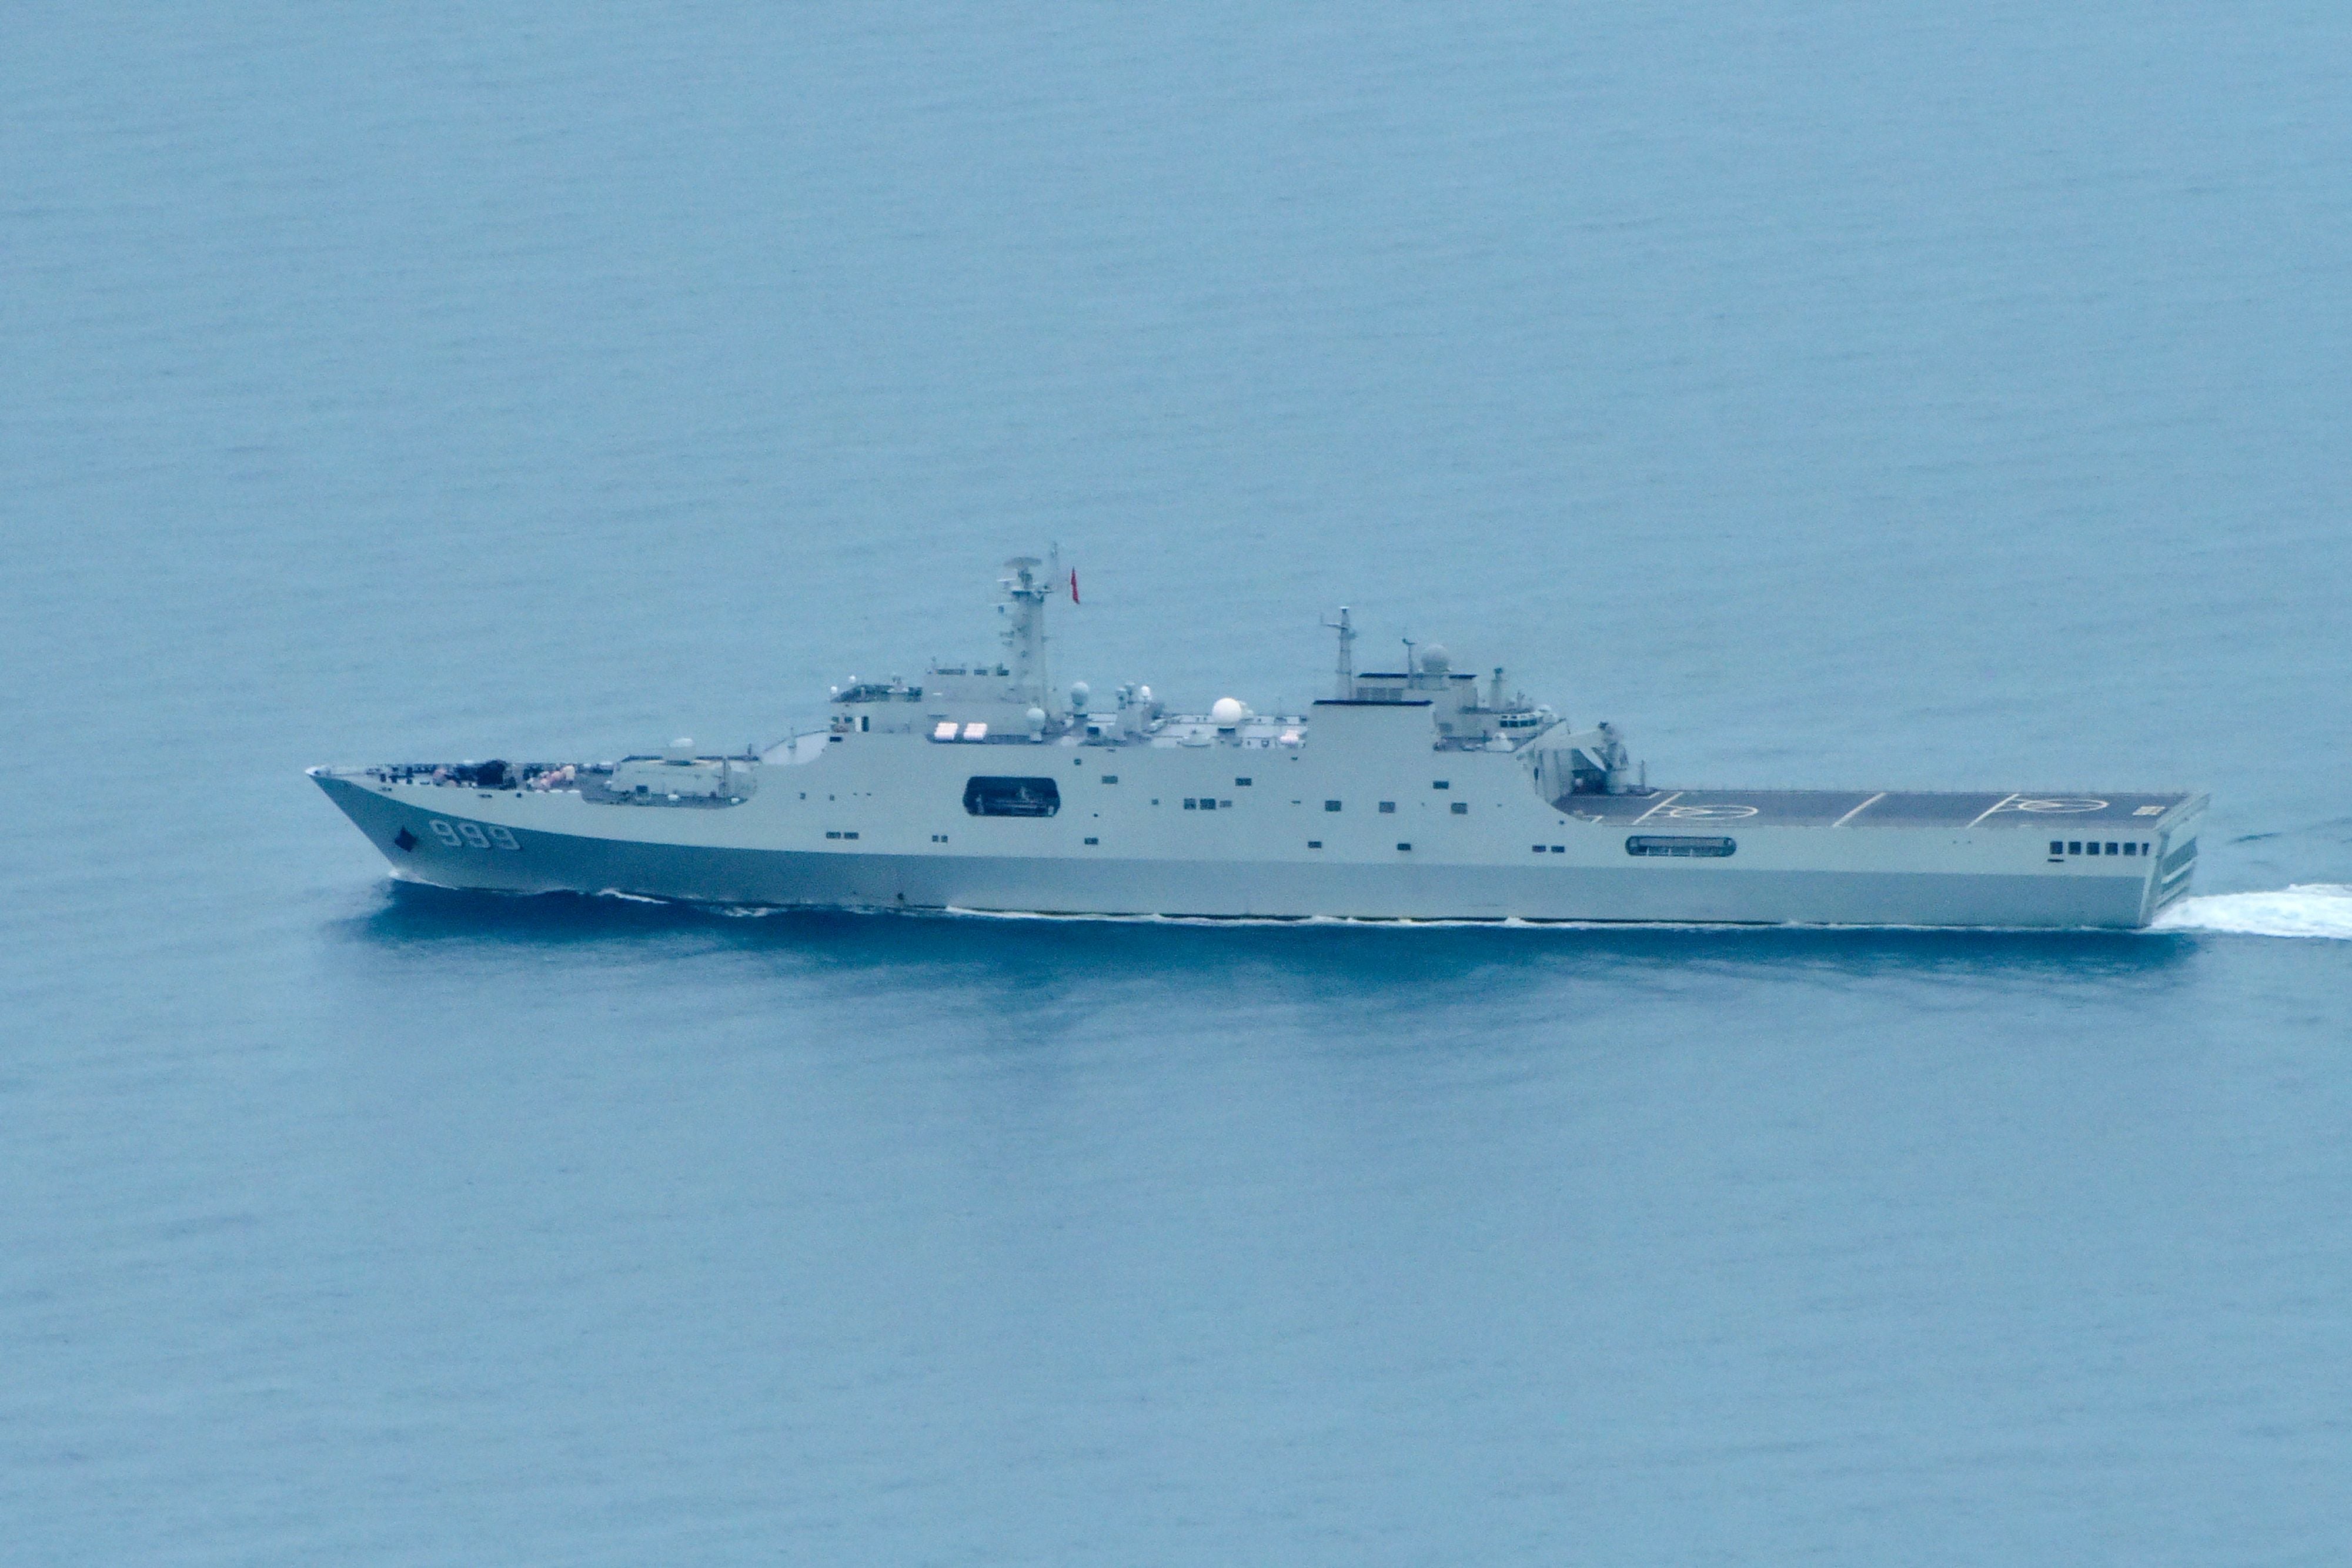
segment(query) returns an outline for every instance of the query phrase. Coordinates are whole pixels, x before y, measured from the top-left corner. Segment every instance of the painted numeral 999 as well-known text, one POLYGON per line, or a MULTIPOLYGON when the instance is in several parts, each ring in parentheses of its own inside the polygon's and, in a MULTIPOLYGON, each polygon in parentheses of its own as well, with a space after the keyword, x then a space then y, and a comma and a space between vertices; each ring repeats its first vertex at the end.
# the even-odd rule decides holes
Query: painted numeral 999
POLYGON ((510 830, 501 825, 484 825, 469 821, 454 823, 439 819, 430 819, 429 827, 436 837, 450 848, 463 846, 483 849, 520 850, 520 845, 510 830))

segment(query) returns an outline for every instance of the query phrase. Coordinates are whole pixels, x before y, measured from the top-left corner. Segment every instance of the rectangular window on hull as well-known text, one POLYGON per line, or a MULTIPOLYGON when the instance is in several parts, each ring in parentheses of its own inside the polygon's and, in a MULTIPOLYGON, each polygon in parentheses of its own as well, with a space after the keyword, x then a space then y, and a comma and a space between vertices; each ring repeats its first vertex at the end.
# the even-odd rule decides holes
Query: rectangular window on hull
POLYGON ((1056 782, 1049 778, 975 776, 969 779, 962 798, 966 812, 976 816, 1050 817, 1057 813, 1060 802, 1056 782))
POLYGON ((1630 855, 1685 858, 1716 858, 1727 857, 1736 852, 1736 841, 1727 837, 1673 836, 1637 836, 1627 838, 1626 850, 1630 855))

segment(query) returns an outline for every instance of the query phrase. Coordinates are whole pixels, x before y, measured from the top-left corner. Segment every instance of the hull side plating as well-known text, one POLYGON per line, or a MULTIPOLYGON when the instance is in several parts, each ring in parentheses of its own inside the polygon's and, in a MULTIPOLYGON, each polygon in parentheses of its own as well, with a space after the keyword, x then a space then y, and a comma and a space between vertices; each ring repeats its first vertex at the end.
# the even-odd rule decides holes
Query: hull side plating
POLYGON ((426 809, 328 775, 319 781, 404 878, 449 887, 518 892, 616 892, 676 900, 743 905, 919 909, 1109 915, 2028 927, 2133 927, 2145 924, 2158 904, 2154 869, 2093 875, 1926 870, 1808 869, 1687 862, 1597 864, 1548 855, 1528 865, 1425 861, 1415 863, 1296 859, 1272 862, 1007 854, 937 854, 676 843, 508 827, 514 850, 446 844, 431 825, 436 820, 501 827, 495 818, 426 809))

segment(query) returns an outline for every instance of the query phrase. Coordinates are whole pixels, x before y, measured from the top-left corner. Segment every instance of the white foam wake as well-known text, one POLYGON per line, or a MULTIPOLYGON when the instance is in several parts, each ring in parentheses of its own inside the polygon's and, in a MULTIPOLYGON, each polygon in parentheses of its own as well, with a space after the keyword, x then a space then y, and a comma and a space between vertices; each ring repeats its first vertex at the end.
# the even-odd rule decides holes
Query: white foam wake
POLYGON ((2338 884, 2292 884, 2286 890, 2186 897, 2160 913, 2151 924, 2152 929, 2352 940, 2352 886, 2338 884))

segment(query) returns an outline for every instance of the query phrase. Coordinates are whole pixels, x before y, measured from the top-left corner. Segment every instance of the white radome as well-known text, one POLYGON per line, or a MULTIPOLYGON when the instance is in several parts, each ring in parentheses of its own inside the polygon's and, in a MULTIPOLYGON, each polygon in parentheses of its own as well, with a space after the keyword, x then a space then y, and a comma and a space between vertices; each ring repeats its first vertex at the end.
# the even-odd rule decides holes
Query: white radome
POLYGON ((1220 697, 1213 706, 1211 715, 1213 723, 1220 728, 1234 728, 1251 715, 1247 706, 1235 697, 1220 697))

